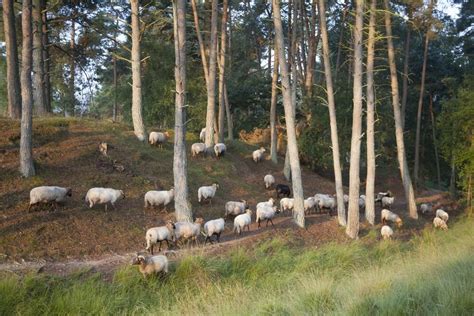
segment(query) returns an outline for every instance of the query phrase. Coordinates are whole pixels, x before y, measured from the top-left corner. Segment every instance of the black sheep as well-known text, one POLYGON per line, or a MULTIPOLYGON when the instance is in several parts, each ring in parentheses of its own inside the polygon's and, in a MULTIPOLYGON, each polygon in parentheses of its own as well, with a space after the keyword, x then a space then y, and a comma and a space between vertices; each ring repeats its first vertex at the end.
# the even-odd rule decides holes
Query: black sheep
POLYGON ((291 193, 291 191, 288 185, 281 184, 277 184, 279 185, 276 185, 275 189, 277 196, 277 198, 281 198, 279 197, 282 196, 290 197, 291 193))

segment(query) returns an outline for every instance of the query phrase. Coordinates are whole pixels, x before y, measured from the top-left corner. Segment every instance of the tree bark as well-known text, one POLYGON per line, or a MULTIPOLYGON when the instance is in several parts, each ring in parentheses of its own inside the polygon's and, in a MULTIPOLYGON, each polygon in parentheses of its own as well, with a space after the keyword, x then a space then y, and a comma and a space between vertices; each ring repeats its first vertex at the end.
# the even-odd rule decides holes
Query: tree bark
POLYGON ((392 94, 392 104, 394 115, 397 149, 397 154, 401 176, 403 184, 410 217, 417 219, 418 217, 414 191, 408 167, 405 150, 403 130, 401 122, 399 91, 395 58, 395 53, 393 44, 391 22, 391 13, 389 4, 389 0, 384 0, 385 14, 385 24, 387 36, 388 57, 388 61, 390 69, 390 74, 392 94))
POLYGON ((337 83, 337 78, 340 66, 340 62, 342 50, 342 46, 344 31, 346 23, 347 12, 349 9, 350 5, 350 1, 346 0, 344 6, 341 26, 341 30, 338 42, 338 47, 336 61, 335 69, 334 82, 337 83))
POLYGON ((418 103, 417 120, 415 147, 414 175, 414 179, 415 187, 417 187, 419 180, 419 154, 420 140, 421 126, 422 112, 424 93, 425 85, 425 81, 427 61, 427 56, 429 44, 429 35, 427 30, 425 37, 425 43, 423 57, 423 61, 420 92, 418 103))
POLYGON ((21 81, 22 111, 21 126, 20 149, 20 173, 25 177, 30 177, 35 175, 35 170, 33 162, 32 141, 32 103, 33 99, 31 74, 32 66, 32 12, 31 14, 32 6, 31 0, 23 0, 22 7, 22 60, 21 81))
POLYGON ((227 88, 227 84, 225 84, 224 87, 224 97, 226 113, 228 130, 228 138, 230 141, 234 140, 233 131, 233 126, 232 115, 230 110, 230 106, 228 98, 227 88))
POLYGON ((44 75, 43 48, 42 23, 41 0, 33 0, 33 10, 32 14, 33 28, 33 94, 33 102, 36 115, 43 116, 47 113, 46 109, 44 87, 43 83, 44 75))
POLYGON ((276 127, 276 113, 278 90, 278 68, 279 70, 278 53, 275 47, 274 65, 273 69, 272 82, 271 98, 270 117, 271 146, 270 153, 271 151, 271 158, 272 162, 276 164, 278 163, 277 146, 277 136, 278 138, 276 127))
POLYGON ((42 22, 42 26, 43 60, 43 78, 45 105, 46 110, 48 113, 52 113, 51 96, 51 91, 50 68, 50 64, 49 41, 49 35, 47 14, 46 5, 46 0, 41 0, 42 22))
MULTIPOLYGON (((71 20, 70 41, 70 65, 69 88, 69 104, 65 106, 64 113, 66 117, 70 116, 74 116, 75 110, 76 101, 75 94, 75 41, 75 32, 76 28, 74 19, 71 20)), ((73 13, 74 17, 77 14, 73 13)))
POLYGON ((146 134, 142 116, 142 99, 141 68, 140 38, 139 0, 131 0, 132 44, 131 62, 132 66, 132 121, 133 119, 134 132, 139 141, 146 141, 146 134))
POLYGON ((373 226, 375 222, 375 182, 376 162, 374 138, 374 127, 375 121, 374 117, 375 111, 375 100, 374 77, 375 37, 376 9, 376 0, 371 0, 370 9, 369 31, 368 35, 367 52, 367 75, 366 73, 367 81, 367 139, 367 172, 365 196, 366 194, 365 214, 366 220, 373 226))
POLYGON ((18 52, 14 6, 14 0, 3 0, 3 17, 5 37, 6 49, 7 80, 8 110, 8 116, 13 119, 19 119, 21 116, 21 99, 19 67, 18 52))
POLYGON ((353 95, 353 116, 352 131, 351 150, 350 165, 348 219, 348 224, 346 229, 346 233, 350 238, 355 239, 358 237, 359 227, 359 206, 360 180, 360 148, 362 135, 362 92, 363 86, 362 79, 363 63, 362 59, 363 21, 364 0, 356 0, 355 26, 353 31, 354 45, 354 58, 353 62, 354 66, 353 95))
POLYGON ((283 30, 280 11, 280 0, 273 0, 273 17, 275 29, 275 36, 276 44, 280 66, 282 85, 282 91, 288 139, 288 149, 290 160, 292 180, 293 194, 295 202, 294 205, 294 220, 298 226, 303 227, 305 223, 303 199, 304 199, 298 150, 296 138, 296 134, 294 113, 293 109, 294 105, 291 99, 291 89, 287 63, 285 57, 285 48, 283 36, 283 30))
POLYGON ((219 71, 219 110, 218 115, 219 119, 218 123, 219 133, 219 142, 222 143, 224 142, 224 133, 225 111, 225 99, 224 95, 225 77, 225 70, 226 52, 227 30, 228 4, 228 0, 223 0, 223 10, 221 24, 221 37, 219 71))
POLYGON ((432 134, 435 157, 437 172, 437 177, 438 189, 442 190, 441 189, 441 176, 439 159, 437 143, 435 121, 433 109, 433 99, 431 93, 430 96, 430 112, 431 116, 432 134))
MULTIPOLYGON (((307 97, 312 97, 313 92, 314 74, 314 70, 316 59, 316 54, 319 36, 319 34, 317 38, 315 34, 316 26, 316 20, 317 4, 317 0, 313 0, 311 10, 312 14, 311 19, 311 31, 309 31, 308 55, 307 60, 305 82, 305 88, 307 97)), ((309 26, 309 23, 306 24, 309 26)))
POLYGON ((175 111, 175 128, 174 151, 173 168, 175 195, 174 199, 176 216, 177 221, 192 221, 192 214, 191 207, 188 196, 187 169, 186 142, 185 138, 186 132, 186 26, 185 22, 186 10, 186 0, 173 0, 174 29, 175 55, 175 78, 176 88, 175 111))
POLYGON ((199 22, 199 18, 196 4, 196 0, 191 0, 192 8, 193 12, 194 22, 196 33, 198 40, 200 51, 204 74, 206 85, 208 85, 209 79, 209 69, 207 61, 207 57, 205 48, 200 29, 199 22))
POLYGON ((216 72, 217 56, 217 14, 218 16, 217 7, 217 0, 212 0, 211 25, 210 39, 209 56, 209 69, 208 73, 209 79, 207 86, 207 100, 206 123, 206 132, 205 143, 207 150, 212 150, 214 145, 214 141, 215 125, 214 127, 215 113, 216 72))
POLYGON ((402 128, 405 129, 405 122, 406 108, 408 93, 409 66, 410 41, 411 37, 411 29, 409 24, 411 20, 411 15, 410 10, 408 14, 407 28, 407 32, 405 41, 404 54, 404 67, 403 71, 402 92, 401 114, 402 124, 402 128))
POLYGON ((336 191, 338 214, 338 221, 341 226, 346 226, 346 218, 344 201, 343 196, 344 195, 342 179, 342 174, 340 162, 340 157, 338 136, 336 110, 332 74, 329 55, 329 42, 327 30, 326 19, 325 0, 319 0, 320 29, 322 42, 322 55, 324 63, 324 70, 326 81, 326 86, 328 106, 330 121, 331 137, 333 158, 334 172, 336 191))

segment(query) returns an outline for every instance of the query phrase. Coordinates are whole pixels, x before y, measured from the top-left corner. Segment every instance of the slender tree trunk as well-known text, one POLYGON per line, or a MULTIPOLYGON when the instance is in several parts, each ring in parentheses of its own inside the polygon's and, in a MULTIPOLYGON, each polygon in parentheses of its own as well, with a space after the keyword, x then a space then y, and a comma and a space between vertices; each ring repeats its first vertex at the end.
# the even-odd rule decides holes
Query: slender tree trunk
POLYGON ((310 28, 309 37, 308 52, 306 72, 305 81, 305 87, 307 97, 312 97, 314 78, 314 74, 315 60, 318 42, 317 38, 315 34, 316 26, 316 20, 317 4, 317 0, 313 0, 311 10, 312 15, 311 16, 311 27, 309 27, 309 23, 306 23, 309 31, 310 28))
POLYGON ((192 214, 191 207, 188 196, 187 169, 186 142, 185 138, 186 132, 186 25, 185 21, 186 11, 186 0, 173 0, 175 56, 175 77, 176 89, 175 112, 175 131, 173 169, 175 196, 174 198, 177 221, 192 221, 192 214))
POLYGON ((225 110, 225 99, 224 95, 225 79, 225 68, 226 52, 227 30, 228 4, 228 0, 223 0, 223 9, 221 25, 221 36, 219 72, 219 110, 218 114, 219 120, 219 142, 222 143, 224 142, 224 132, 225 110))
POLYGON ((139 141, 146 141, 146 134, 142 116, 142 99, 141 68, 140 38, 139 0, 131 0, 132 33, 132 72, 132 80, 133 84, 132 91, 132 117, 134 129, 134 132, 139 141))
POLYGON ((454 198, 455 198, 457 194, 456 189, 456 173, 455 162, 455 158, 454 153, 452 153, 451 162, 451 169, 450 184, 449 184, 451 196, 454 198))
POLYGON ((43 75, 44 94, 45 102, 44 100, 46 110, 48 113, 52 113, 51 96, 51 92, 50 69, 50 64, 49 41, 49 35, 47 14, 46 5, 46 0, 41 0, 42 24, 42 36, 43 58, 43 75))
POLYGON ((207 87, 207 100, 206 123, 206 133, 205 142, 207 150, 211 150, 214 145, 214 136, 215 128, 214 124, 215 114, 216 71, 217 57, 217 14, 218 16, 217 7, 217 0, 212 0, 211 25, 210 41, 209 56, 209 71, 208 73, 209 79, 207 87))
POLYGON ((21 126, 20 151, 20 173, 25 177, 30 177, 35 175, 35 170, 33 162, 32 141, 32 105, 33 100, 31 75, 32 65, 32 5, 31 0, 23 0, 22 5, 22 59, 21 82, 22 109, 21 126))
POLYGON ((431 93, 430 96, 430 112, 431 116, 432 134, 435 157, 437 172, 437 177, 438 189, 441 189, 441 176, 439 158, 437 145, 436 132, 435 121, 433 109, 433 99, 431 93))
POLYGON ((429 44, 429 41, 428 30, 425 37, 425 44, 423 57, 423 61, 420 92, 418 103, 417 120, 415 147, 414 177, 415 188, 418 184, 419 180, 418 174, 419 176, 419 155, 420 139, 421 127, 422 111, 424 94, 425 82, 426 71, 427 61, 427 56, 429 44))
POLYGON ((234 140, 233 131, 233 126, 232 115, 230 110, 230 106, 228 98, 227 88, 227 84, 225 84, 224 87, 224 97, 226 113, 228 130, 228 138, 230 141, 234 140))
MULTIPOLYGON (((64 111, 65 116, 74 116, 76 103, 75 92, 75 34, 76 28, 74 19, 71 20, 70 41, 70 65, 69 88, 69 103, 67 107, 65 104, 65 113, 64 111)), ((77 14, 73 13, 74 17, 77 14)))
POLYGON ((206 85, 208 85, 209 79, 209 68, 208 66, 206 52, 200 29, 199 22, 199 18, 196 4, 196 0, 191 0, 192 7, 194 19, 194 23, 197 36, 199 45, 204 74, 206 85))
POLYGON ((369 30, 367 48, 367 97, 366 95, 367 103, 367 174, 365 196, 366 194, 365 216, 368 222, 373 226, 375 222, 375 200, 374 196, 375 192, 375 182, 376 162, 374 138, 374 127, 375 121, 374 117, 375 109, 374 73, 375 39, 376 7, 376 0, 371 0, 370 7, 370 13, 369 30))
POLYGON ((334 82, 337 83, 337 78, 340 66, 341 55, 342 51, 343 38, 346 22, 347 10, 348 12, 350 5, 350 1, 346 0, 345 4, 345 8, 343 9, 343 13, 341 26, 341 30, 338 42, 338 47, 336 61, 335 69, 334 82))
POLYGON ((43 81, 44 77, 43 46, 43 39, 42 32, 43 30, 42 23, 41 0, 33 0, 33 10, 32 14, 33 28, 33 102, 36 114, 39 116, 44 116, 47 112, 45 102, 45 97, 43 81))
POLYGON ((405 41, 404 54, 404 67, 403 71, 402 94, 401 112, 402 118, 402 127, 404 130, 405 124, 406 106, 407 102, 408 92, 409 67, 410 40, 411 38, 411 28, 409 24, 411 20, 411 15, 410 11, 408 15, 407 28, 407 32, 405 41))
POLYGON ((362 135, 362 94, 363 84, 362 80, 363 64, 362 58, 363 24, 363 20, 364 0, 356 0, 355 27, 353 32, 354 44, 354 69, 353 92, 353 112, 352 135, 351 148, 350 167, 349 190, 348 223, 346 233, 350 238, 355 239, 358 237, 359 227, 359 206, 360 180, 360 148, 362 135))
POLYGON ((342 174, 340 162, 340 157, 338 137, 336 111, 332 74, 329 55, 329 42, 327 30, 326 19, 325 0, 319 0, 320 29, 322 42, 322 55, 324 63, 324 70, 326 81, 326 86, 328 106, 330 119, 331 137, 333 158, 334 172, 336 191, 338 214, 338 221, 340 225, 345 226, 347 225, 345 210, 343 195, 344 195, 342 179, 342 174))
POLYGON ((271 143, 271 158, 272 162, 276 164, 278 163, 277 146, 277 140, 276 117, 277 98, 278 92, 278 68, 279 70, 278 53, 275 47, 274 65, 273 69, 272 82, 271 100, 270 115, 270 121, 271 143))
POLYGON ((410 217, 417 219, 418 217, 414 191, 408 167, 405 150, 403 130, 401 122, 399 91, 395 58, 395 53, 393 44, 391 24, 391 13, 389 4, 389 0, 384 0, 385 14, 385 24, 387 36, 388 56, 388 60, 390 69, 390 73, 392 94, 392 103, 394 114, 395 127, 397 147, 397 153, 400 171, 408 207, 410 217))
POLYGON ((276 47, 277 48, 281 74, 282 86, 282 92, 285 111, 285 115, 288 139, 288 149, 290 160, 292 179, 293 195, 295 200, 294 207, 294 218, 297 225, 303 228, 305 221, 304 217, 303 192, 300 165, 296 136, 294 113, 293 109, 294 105, 291 99, 291 91, 290 80, 288 71, 288 67, 285 56, 285 48, 283 36, 283 30, 280 11, 280 0, 273 0, 273 6, 276 47))
POLYGON ((112 59, 113 61, 113 76, 114 94, 113 113, 113 121, 116 122, 117 120, 118 111, 117 92, 117 61, 115 56, 114 55, 112 59))
POLYGON ((288 138, 288 134, 287 136, 287 140, 285 156, 283 173, 286 180, 287 181, 291 181, 292 178, 291 173, 290 157, 289 153, 288 138))
POLYGON ((8 116, 13 119, 19 119, 21 116, 21 101, 20 80, 19 69, 18 50, 16 32, 16 28, 14 8, 14 0, 5 0, 1 3, 3 4, 3 17, 5 37, 6 49, 7 80, 8 108, 8 116))

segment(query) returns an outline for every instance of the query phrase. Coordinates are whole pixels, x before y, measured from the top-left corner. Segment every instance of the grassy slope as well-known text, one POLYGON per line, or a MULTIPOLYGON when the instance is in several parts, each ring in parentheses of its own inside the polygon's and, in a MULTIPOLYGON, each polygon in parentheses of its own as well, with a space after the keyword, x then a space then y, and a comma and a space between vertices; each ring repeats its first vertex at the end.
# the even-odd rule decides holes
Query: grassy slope
POLYGON ((126 267, 118 271, 111 282, 102 281, 100 276, 89 276, 78 274, 69 278, 29 276, 22 280, 15 277, 9 277, 0 281, 0 314, 118 314, 226 314, 272 314, 285 315, 308 314, 350 314, 365 315, 372 314, 449 315, 472 315, 474 311, 474 249, 473 220, 462 219, 447 232, 426 230, 422 236, 407 243, 394 241, 378 242, 369 235, 360 241, 349 244, 327 244, 318 249, 295 249, 281 239, 264 242, 252 250, 242 248, 234 249, 228 257, 191 256, 172 266, 170 275, 163 279, 152 278, 144 281, 134 267, 126 267))

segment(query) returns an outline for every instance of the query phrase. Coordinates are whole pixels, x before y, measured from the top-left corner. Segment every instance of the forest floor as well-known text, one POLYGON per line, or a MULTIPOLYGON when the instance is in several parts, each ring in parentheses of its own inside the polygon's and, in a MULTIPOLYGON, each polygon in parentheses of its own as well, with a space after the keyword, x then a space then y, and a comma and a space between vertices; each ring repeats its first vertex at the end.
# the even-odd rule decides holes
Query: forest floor
MULTIPOLYGON (((173 206, 168 213, 157 210, 143 210, 143 195, 150 189, 169 189, 173 183, 172 167, 173 149, 171 140, 162 149, 138 142, 127 126, 112 122, 89 120, 51 118, 34 121, 33 146, 37 176, 27 179, 20 178, 18 171, 19 122, 0 120, 0 271, 8 271, 21 274, 32 271, 63 275, 85 269, 101 272, 106 276, 118 267, 129 262, 133 254, 144 249, 144 236, 147 228, 161 225, 173 216, 173 206), (28 213, 29 192, 34 186, 55 185, 73 188, 73 194, 64 207, 55 212, 42 207, 28 213), (116 210, 110 208, 106 213, 101 205, 90 209, 85 205, 84 196, 90 187, 103 187, 122 189, 127 197, 118 202, 116 210), (98 144, 103 141, 111 145, 107 157, 99 155, 98 144)), ((245 199, 254 210, 256 203, 275 197, 274 191, 264 189, 263 176, 272 173, 279 183, 287 183, 282 174, 282 160, 277 166, 268 160, 256 165, 250 158, 255 147, 235 140, 223 158, 191 158, 188 151, 189 194, 195 217, 202 217, 207 220, 223 216, 225 201, 245 199), (211 204, 200 205, 197 200, 197 190, 199 186, 212 184, 217 181, 220 186, 211 204)), ((170 253, 171 260, 176 260, 190 253, 220 255, 238 247, 250 248, 258 241, 270 240, 278 236, 298 247, 316 248, 329 242, 348 243, 344 229, 338 226, 336 217, 325 214, 312 214, 306 218, 306 229, 297 229, 288 215, 281 215, 274 221, 275 225, 258 229, 256 223, 252 223, 250 231, 237 236, 232 233, 232 222, 228 221, 220 243, 179 250, 170 253)), ((389 189, 397 196, 393 210, 404 218, 405 226, 395 232, 395 239, 406 240, 418 235, 426 227, 431 226, 432 214, 417 221, 408 218, 398 170, 384 169, 376 184, 376 191, 389 189)), ((333 181, 304 168, 302 174, 305 194, 312 195, 316 193, 334 193, 333 181)), ((420 193, 417 202, 433 201, 448 210, 452 217, 456 217, 456 204, 443 192, 428 190, 420 193)), ((361 212, 361 239, 378 236, 380 224, 373 229, 364 223, 361 212)), ((199 138, 190 133, 187 138, 189 146, 199 138)), ((377 207, 376 223, 380 222, 380 207, 377 207)))

